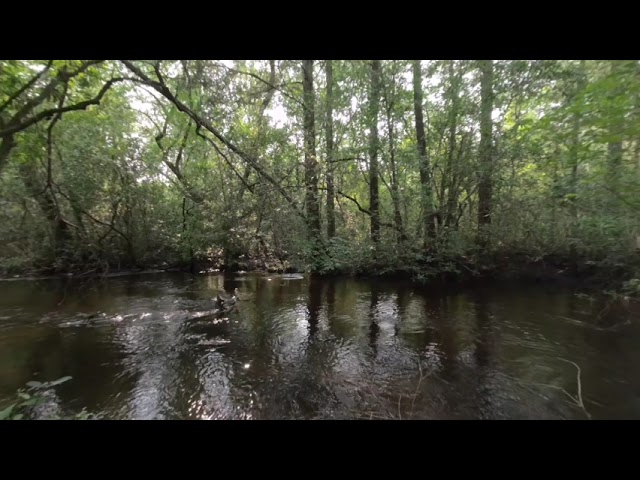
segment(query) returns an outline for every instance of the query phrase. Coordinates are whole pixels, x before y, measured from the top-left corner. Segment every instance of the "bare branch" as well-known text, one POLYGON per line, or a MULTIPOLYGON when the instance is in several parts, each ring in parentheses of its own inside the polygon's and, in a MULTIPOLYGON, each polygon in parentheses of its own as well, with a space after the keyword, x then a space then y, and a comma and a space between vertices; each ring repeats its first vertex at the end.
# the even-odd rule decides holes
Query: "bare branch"
POLYGON ((575 363, 569 360, 563 358, 557 357, 560 360, 571 364, 575 366, 577 370, 577 398, 575 398, 570 395, 569 396, 573 398, 576 403, 584 412, 590 420, 591 416, 587 411, 584 405, 582 394, 581 375, 581 370, 579 366, 575 363))
POLYGON ((253 186, 248 184, 244 178, 237 170, 233 164, 230 160, 219 148, 212 139, 201 133, 201 128, 199 124, 196 129, 196 134, 208 142, 225 161, 247 189, 252 193, 254 193, 254 189, 253 186))
POLYGON ((303 102, 293 96, 279 87, 268 81, 253 73, 240 70, 224 65, 225 68, 232 72, 249 76, 258 80, 266 85, 272 89, 279 91, 283 95, 296 103, 301 106, 304 106, 303 102))
MULTIPOLYGON (((371 212, 367 209, 362 206, 357 199, 344 193, 336 188, 335 192, 339 195, 351 201, 355 204, 359 211, 371 217, 371 212)), ((400 233, 405 233, 400 228, 395 225, 391 223, 384 222, 380 222, 380 225, 397 231, 400 233)), ((317 189, 327 191, 326 187, 318 187, 317 189)))

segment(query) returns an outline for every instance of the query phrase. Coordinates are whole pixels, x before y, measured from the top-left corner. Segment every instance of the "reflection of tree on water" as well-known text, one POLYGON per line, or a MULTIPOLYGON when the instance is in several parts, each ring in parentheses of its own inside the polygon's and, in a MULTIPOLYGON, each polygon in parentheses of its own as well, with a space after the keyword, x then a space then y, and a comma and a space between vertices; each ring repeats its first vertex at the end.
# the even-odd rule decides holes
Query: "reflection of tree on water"
MULTIPOLYGON (((239 309, 224 316, 216 316, 182 323, 177 339, 172 348, 174 352, 172 361, 173 367, 178 373, 174 378, 166 378, 174 384, 167 391, 170 396, 169 409, 176 418, 235 418, 247 413, 250 394, 246 395, 251 372, 244 367, 254 356, 269 345, 267 341, 261 350, 261 342, 249 342, 237 322, 244 321, 243 310, 239 309)), ((260 362, 249 362, 254 366, 260 362)))
POLYGON ((326 295, 327 315, 327 319, 329 331, 333 332, 333 327, 335 322, 336 308, 336 280, 331 280, 333 281, 329 281, 326 287, 326 295))
MULTIPOLYGON (((461 400, 459 394, 458 338, 455 328, 456 319, 452 314, 450 306, 451 298, 446 296, 437 296, 425 295, 424 300, 424 311, 425 319, 428 323, 427 333, 430 327, 435 329, 433 339, 436 344, 436 350, 430 353, 437 355, 439 366, 436 370, 431 372, 429 379, 430 386, 435 389, 432 394, 443 404, 438 407, 445 410, 445 415, 452 414, 457 417, 461 400)), ((423 342, 427 342, 428 335, 425 331, 423 342)))
MULTIPOLYGON (((208 384, 206 398, 216 393, 223 395, 233 411, 226 411, 228 418, 236 418, 245 414, 255 418, 265 418, 315 417, 322 408, 324 390, 322 374, 326 359, 324 349, 325 343, 318 340, 320 319, 322 309, 323 283, 313 278, 308 284, 307 299, 303 315, 307 328, 301 344, 295 345, 295 335, 291 337, 289 329, 296 326, 300 317, 296 317, 300 305, 296 298, 289 307, 287 296, 292 290, 286 282, 261 278, 255 285, 255 294, 251 301, 240 302, 238 312, 231 316, 229 322, 211 323, 197 322, 189 326, 188 331, 210 339, 223 338, 229 341, 216 347, 207 354, 200 348, 200 381, 208 384)), ((213 413, 224 414, 225 410, 213 413)))
POLYGON ((435 334, 433 339, 437 344, 437 351, 440 368, 440 377, 448 381, 455 381, 457 372, 458 350, 456 332, 454 326, 455 319, 451 317, 450 304, 450 299, 447 297, 435 297, 428 295, 423 298, 425 320, 427 324, 424 337, 423 335, 421 344, 425 347, 429 345, 431 339, 428 333, 430 329, 435 329, 435 334))
POLYGON ((414 289, 342 279, 290 281, 249 275, 241 281, 200 278, 186 286, 178 275, 134 282, 117 279, 93 291, 69 291, 64 303, 57 307, 60 292, 44 293, 41 305, 35 294, 23 295, 18 306, 15 298, 0 298, 0 316, 8 317, 0 343, 2 397, 8 398, 27 381, 72 376, 73 380, 56 387, 57 403, 72 413, 84 407, 110 418, 357 418, 419 418, 585 418, 560 389, 577 395, 576 367, 557 359, 561 357, 580 365, 585 408, 595 417, 633 417, 639 409, 628 397, 634 388, 633 369, 639 353, 632 325, 603 331, 595 319, 601 308, 597 301, 564 294, 501 294, 492 289, 445 298, 429 289, 414 289), (212 296, 208 284, 230 291, 237 287, 248 296, 225 321, 213 317, 195 322, 185 322, 186 312, 198 310, 212 296), (107 313, 89 322, 75 321, 97 311, 107 313))
POLYGON ((371 286, 370 302, 368 311, 369 325, 368 335, 370 351, 374 359, 377 357, 378 351, 378 342, 380 331, 380 327, 378 324, 376 316, 378 311, 378 306, 380 299, 380 293, 377 285, 373 284, 371 286))
POLYGON ((322 299, 324 287, 323 283, 313 276, 309 280, 307 309, 308 313, 309 333, 309 343, 310 345, 318 330, 319 314, 322 308, 322 299))
POLYGON ((307 308, 308 336, 302 354, 299 365, 294 376, 298 389, 293 397, 305 418, 314 418, 321 412, 326 401, 326 388, 324 388, 323 375, 326 359, 326 352, 323 351, 324 343, 318 336, 324 286, 324 282, 312 275, 308 285, 307 308))
POLYGON ((495 353, 495 337, 496 333, 492 323, 492 315, 489 301, 485 292, 479 289, 474 298, 474 310, 476 322, 476 327, 474 342, 475 345, 474 354, 476 369, 474 377, 475 381, 475 392, 474 396, 475 400, 474 406, 477 412, 478 418, 484 418, 490 413, 491 403, 491 388, 490 381, 493 368, 495 353))
POLYGON ((411 292, 407 287, 402 285, 397 288, 396 293, 396 320, 394 326, 394 335, 397 336, 400 334, 401 326, 403 322, 405 316, 406 316, 411 298, 411 292))

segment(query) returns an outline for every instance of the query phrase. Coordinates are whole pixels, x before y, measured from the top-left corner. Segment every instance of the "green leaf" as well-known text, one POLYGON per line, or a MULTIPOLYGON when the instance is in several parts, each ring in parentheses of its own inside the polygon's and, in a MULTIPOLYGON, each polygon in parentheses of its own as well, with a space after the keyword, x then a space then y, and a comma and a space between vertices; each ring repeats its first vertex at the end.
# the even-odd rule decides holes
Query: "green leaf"
POLYGON ((21 420, 24 416, 24 415, 20 413, 21 414, 18 414, 11 418, 14 420, 21 420))
POLYGON ((43 384, 42 382, 36 381, 30 381, 26 383, 26 385, 32 388, 38 388, 42 386, 43 384))
POLYGON ((10 406, 1 411, 0 412, 0 420, 5 420, 10 417, 11 414, 15 406, 16 405, 10 405, 10 406))
POLYGON ((18 396, 23 399, 26 400, 32 399, 31 398, 31 396, 29 394, 22 392, 18 392, 18 396))

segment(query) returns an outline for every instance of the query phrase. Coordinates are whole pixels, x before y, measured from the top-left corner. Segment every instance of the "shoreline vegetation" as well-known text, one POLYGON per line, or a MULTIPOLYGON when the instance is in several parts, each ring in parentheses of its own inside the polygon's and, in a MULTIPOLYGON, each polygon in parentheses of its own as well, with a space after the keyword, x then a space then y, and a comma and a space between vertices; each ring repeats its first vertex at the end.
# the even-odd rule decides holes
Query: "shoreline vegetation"
POLYGON ((230 275, 255 274, 273 275, 288 274, 310 274, 317 278, 349 277, 406 281, 416 286, 452 288, 507 282, 559 285, 578 289, 620 292, 640 297, 640 256, 617 261, 605 257, 598 261, 584 258, 573 259, 568 257, 550 255, 535 257, 521 254, 485 256, 479 261, 470 257, 451 258, 399 267, 369 265, 359 268, 337 268, 329 272, 315 272, 287 265, 277 268, 254 259, 250 262, 237 262, 227 267, 223 264, 207 261, 169 265, 152 265, 147 267, 98 269, 53 272, 49 270, 16 272, 0 274, 0 281, 71 279, 100 279, 162 273, 183 273, 197 275, 221 274, 230 275))
POLYGON ((427 285, 519 280, 560 283, 633 292, 640 278, 640 60, 0 60, 0 269, 3 278, 95 278, 149 270, 306 272, 315 274, 403 278, 427 285))

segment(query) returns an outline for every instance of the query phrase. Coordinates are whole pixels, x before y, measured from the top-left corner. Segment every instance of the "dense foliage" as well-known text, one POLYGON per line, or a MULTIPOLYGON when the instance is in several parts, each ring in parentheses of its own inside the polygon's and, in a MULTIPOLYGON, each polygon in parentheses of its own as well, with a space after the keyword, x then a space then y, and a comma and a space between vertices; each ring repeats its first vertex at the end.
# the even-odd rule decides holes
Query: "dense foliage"
POLYGON ((0 255, 0 268, 6 275, 28 271, 99 272, 120 268, 174 266, 199 270, 203 265, 242 268, 297 268, 327 273, 408 271, 422 277, 436 271, 470 271, 506 258, 565 258, 574 268, 580 263, 633 264, 640 241, 638 181, 640 177, 640 63, 636 61, 273 61, 1 61, 0 66, 0 255))

